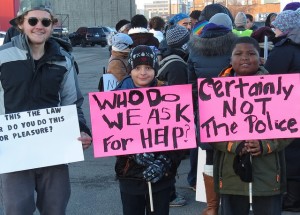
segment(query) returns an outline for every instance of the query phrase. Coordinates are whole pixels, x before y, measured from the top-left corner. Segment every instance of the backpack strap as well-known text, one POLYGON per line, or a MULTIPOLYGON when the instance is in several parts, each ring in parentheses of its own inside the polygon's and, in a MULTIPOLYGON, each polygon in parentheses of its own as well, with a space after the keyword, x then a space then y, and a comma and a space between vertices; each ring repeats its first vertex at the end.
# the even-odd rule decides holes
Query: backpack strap
POLYGON ((159 68, 157 76, 158 77, 165 68, 171 63, 177 61, 177 62, 181 62, 186 65, 188 64, 180 57, 177 55, 173 54, 171 55, 170 55, 165 58, 161 61, 159 63, 159 68))

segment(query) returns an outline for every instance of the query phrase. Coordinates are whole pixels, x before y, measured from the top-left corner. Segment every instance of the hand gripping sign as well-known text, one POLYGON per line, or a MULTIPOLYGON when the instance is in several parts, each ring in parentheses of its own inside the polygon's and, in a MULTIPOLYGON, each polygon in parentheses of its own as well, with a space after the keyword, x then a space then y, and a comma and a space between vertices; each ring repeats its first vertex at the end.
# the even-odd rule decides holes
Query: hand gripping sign
POLYGON ((147 152, 174 150, 192 148, 196 147, 191 89, 191 85, 180 85, 174 86, 158 87, 106 92, 94 92, 89 94, 93 141, 94 147, 94 157, 100 157, 111 156, 147 152))

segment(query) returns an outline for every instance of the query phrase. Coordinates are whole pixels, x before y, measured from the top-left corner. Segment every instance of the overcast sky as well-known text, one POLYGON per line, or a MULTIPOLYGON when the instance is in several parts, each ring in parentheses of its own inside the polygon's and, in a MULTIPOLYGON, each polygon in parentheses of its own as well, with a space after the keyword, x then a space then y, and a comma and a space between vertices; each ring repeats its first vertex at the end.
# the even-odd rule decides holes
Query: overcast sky
POLYGON ((148 3, 153 1, 151 0, 136 0, 137 8, 139 9, 143 9, 144 7, 144 3, 148 3))

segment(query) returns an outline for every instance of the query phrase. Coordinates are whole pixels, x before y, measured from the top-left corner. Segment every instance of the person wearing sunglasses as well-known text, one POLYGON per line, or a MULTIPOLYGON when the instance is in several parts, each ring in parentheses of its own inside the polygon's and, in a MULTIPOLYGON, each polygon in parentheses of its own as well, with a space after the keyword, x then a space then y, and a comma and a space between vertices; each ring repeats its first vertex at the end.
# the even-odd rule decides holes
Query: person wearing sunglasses
MULTIPOLYGON (((1 46, 0 51, 0 115, 75 104, 77 108, 81 137, 77 137, 84 149, 88 148, 91 143, 90 131, 86 125, 83 113, 81 107, 84 100, 79 88, 76 71, 70 54, 71 46, 66 43, 58 43, 59 39, 50 37, 53 29, 53 25, 57 22, 52 11, 49 7, 51 2, 48 0, 21 0, 19 13, 11 22, 20 29, 21 34, 12 38, 12 41, 1 46)), ((68 165, 66 164, 57 165, 1 174, 3 206, 6 215, 12 215, 33 214, 37 207, 41 215, 49 214, 52 215, 65 215, 70 195, 70 183, 68 165)), ((57 155, 52 154, 48 155, 53 157, 57 155)), ((60 144, 68 144, 63 142, 60 144)))

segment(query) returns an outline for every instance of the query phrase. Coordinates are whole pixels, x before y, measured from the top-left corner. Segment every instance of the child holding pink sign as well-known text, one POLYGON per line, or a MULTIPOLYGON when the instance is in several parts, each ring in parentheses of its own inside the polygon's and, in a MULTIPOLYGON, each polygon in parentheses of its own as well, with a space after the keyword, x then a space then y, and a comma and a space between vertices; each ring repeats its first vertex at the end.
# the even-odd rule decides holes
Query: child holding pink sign
MULTIPOLYGON (((115 168, 116 174, 119 181, 121 197, 124 215, 144 215, 146 210, 146 214, 159 215, 169 215, 169 204, 171 188, 175 182, 175 177, 180 160, 179 151, 169 151, 167 152, 161 152, 134 154, 117 157, 115 168), (152 193, 149 193, 148 182, 151 182, 152 193), (151 204, 153 198, 153 207, 154 211, 150 212, 151 204)), ((158 70, 158 60, 156 54, 149 46, 143 45, 139 45, 132 50, 129 55, 129 67, 131 70, 130 75, 124 78, 117 87, 116 90, 133 89, 144 87, 154 87, 163 85, 164 84, 155 78, 158 70)))
MULTIPOLYGON (((282 194, 285 190, 286 183, 285 172, 285 161, 283 149, 290 143, 291 139, 270 139, 268 140, 251 140, 235 141, 214 143, 213 145, 216 150, 214 164, 214 173, 215 189, 220 193, 221 199, 221 213, 224 215, 248 215, 251 202, 254 214, 275 215, 281 215, 281 204, 282 194)), ((231 65, 222 71, 220 75, 222 77, 261 75, 269 74, 261 65, 260 67, 259 50, 259 46, 256 40, 250 37, 240 37, 234 42, 231 58, 231 65)))

